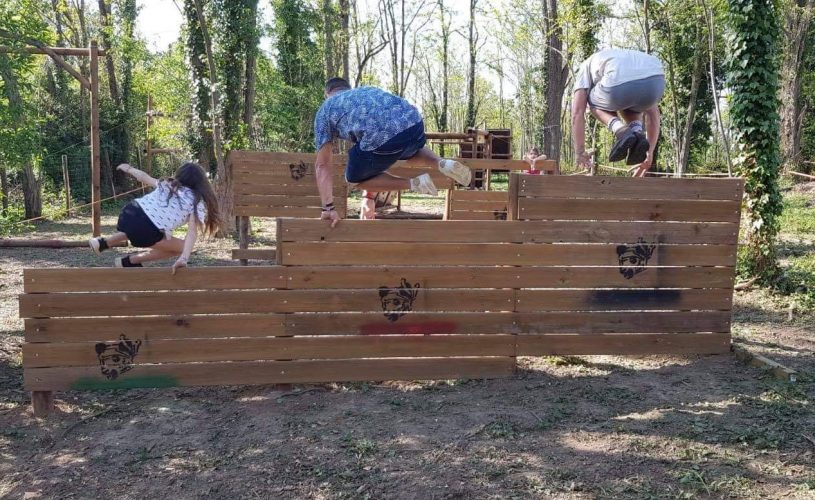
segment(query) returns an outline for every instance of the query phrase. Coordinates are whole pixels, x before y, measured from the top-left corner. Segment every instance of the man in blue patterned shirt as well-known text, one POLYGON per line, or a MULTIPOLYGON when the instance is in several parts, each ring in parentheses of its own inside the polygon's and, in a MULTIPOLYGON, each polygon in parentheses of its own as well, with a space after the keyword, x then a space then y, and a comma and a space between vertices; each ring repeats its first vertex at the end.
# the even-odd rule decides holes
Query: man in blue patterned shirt
POLYGON ((409 190, 422 194, 437 195, 437 190, 428 173, 410 179, 395 176, 385 172, 399 160, 410 160, 437 166, 442 173, 465 186, 471 183, 471 171, 467 166, 453 160, 444 160, 430 149, 424 147, 426 143, 423 120, 418 110, 405 99, 374 87, 360 87, 352 90, 347 81, 341 78, 332 78, 326 84, 325 91, 326 99, 315 116, 315 145, 318 152, 315 166, 318 188, 323 206, 322 218, 332 221, 333 227, 340 218, 333 206, 333 164, 331 160, 333 139, 340 138, 355 143, 350 150, 345 175, 347 181, 369 192, 409 190))

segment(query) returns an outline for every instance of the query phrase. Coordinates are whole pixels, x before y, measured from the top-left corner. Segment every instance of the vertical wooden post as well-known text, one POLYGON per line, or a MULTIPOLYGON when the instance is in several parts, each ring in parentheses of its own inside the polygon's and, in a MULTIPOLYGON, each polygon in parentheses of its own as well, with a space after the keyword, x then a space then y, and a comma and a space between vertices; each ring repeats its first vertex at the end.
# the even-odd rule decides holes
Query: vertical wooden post
POLYGON ((455 188, 455 186, 451 184, 448 188, 446 193, 445 200, 443 220, 449 220, 451 213, 452 193, 455 188))
POLYGON ((33 413, 35 417, 44 417, 50 414, 54 408, 54 400, 52 391, 32 391, 32 403, 33 413))
POLYGON ((101 189, 100 184, 101 180, 99 114, 99 79, 98 56, 98 44, 96 40, 91 40, 89 49, 90 61, 90 108, 91 114, 90 118, 91 124, 90 136, 91 148, 91 168, 92 190, 91 194, 92 206, 92 227, 93 237, 101 236, 101 189))
POLYGON ((510 172, 509 175, 508 203, 507 220, 519 220, 519 190, 521 179, 523 174, 510 172))
MULTIPOLYGON (((247 249, 249 240, 249 230, 250 222, 248 216, 238 216, 239 242, 239 249, 247 249)), ((248 260, 243 257, 240 261, 240 265, 244 266, 248 265, 248 260)))
POLYGON ((63 180, 64 184, 65 202, 65 206, 66 214, 70 216, 71 205, 71 201, 70 182, 68 170, 67 159, 67 155, 61 155, 62 164, 63 180))
POLYGON ((145 147, 145 171, 147 174, 152 176, 152 146, 150 138, 150 131, 152 120, 152 96, 148 94, 147 99, 146 126, 145 147))

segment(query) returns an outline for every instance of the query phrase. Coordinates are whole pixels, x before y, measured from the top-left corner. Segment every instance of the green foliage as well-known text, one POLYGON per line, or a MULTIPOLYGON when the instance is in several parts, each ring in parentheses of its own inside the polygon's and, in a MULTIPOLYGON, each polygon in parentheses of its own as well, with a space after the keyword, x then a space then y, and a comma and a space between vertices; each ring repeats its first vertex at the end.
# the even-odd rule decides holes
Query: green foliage
POLYGON ((745 263, 749 274, 768 281, 778 273, 775 239, 778 232, 782 203, 778 182, 780 160, 778 99, 779 71, 778 40, 779 34, 778 13, 773 0, 729 0, 729 24, 728 43, 730 50, 728 65, 728 84, 732 92, 730 110, 739 155, 736 160, 738 170, 745 179, 745 191, 747 212, 746 231, 748 240, 745 263))

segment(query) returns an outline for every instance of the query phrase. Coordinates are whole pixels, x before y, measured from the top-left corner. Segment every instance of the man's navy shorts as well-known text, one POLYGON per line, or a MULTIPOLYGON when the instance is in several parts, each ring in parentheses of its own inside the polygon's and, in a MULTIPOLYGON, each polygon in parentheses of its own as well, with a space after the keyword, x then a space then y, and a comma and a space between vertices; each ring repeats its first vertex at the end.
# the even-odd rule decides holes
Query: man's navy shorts
POLYGON ((384 172, 399 160, 408 159, 414 156, 425 146, 426 142, 424 123, 420 122, 401 132, 373 151, 362 151, 357 143, 349 151, 348 163, 345 175, 348 183, 360 183, 372 178, 384 172))

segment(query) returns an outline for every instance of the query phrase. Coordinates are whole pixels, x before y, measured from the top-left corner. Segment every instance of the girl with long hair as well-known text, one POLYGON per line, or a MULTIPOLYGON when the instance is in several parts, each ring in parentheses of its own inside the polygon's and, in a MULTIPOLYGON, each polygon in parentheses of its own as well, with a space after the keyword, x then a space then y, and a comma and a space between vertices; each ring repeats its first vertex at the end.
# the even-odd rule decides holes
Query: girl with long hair
POLYGON ((211 185, 202 167, 196 163, 188 162, 180 166, 171 178, 157 179, 127 164, 118 165, 117 169, 131 175, 137 180, 156 189, 146 195, 130 202, 124 207, 119 216, 116 233, 108 237, 91 238, 88 244, 97 255, 112 246, 128 241, 134 246, 148 249, 147 251, 116 258, 114 262, 116 267, 140 267, 145 262, 176 258, 172 268, 173 275, 178 268, 186 267, 200 230, 211 235, 217 231, 220 221, 217 201, 211 185), (173 230, 187 223, 187 236, 183 240, 172 236, 173 230))

